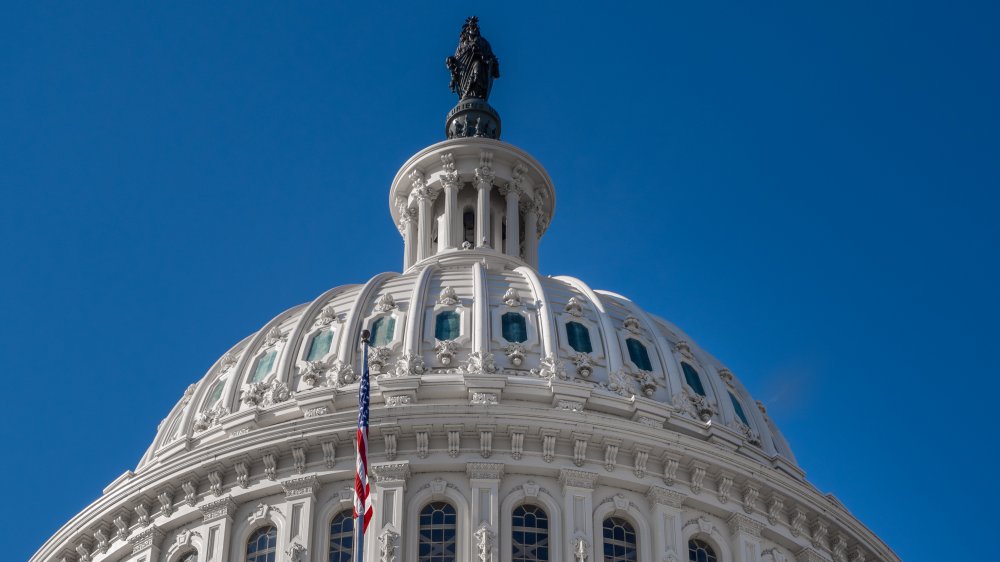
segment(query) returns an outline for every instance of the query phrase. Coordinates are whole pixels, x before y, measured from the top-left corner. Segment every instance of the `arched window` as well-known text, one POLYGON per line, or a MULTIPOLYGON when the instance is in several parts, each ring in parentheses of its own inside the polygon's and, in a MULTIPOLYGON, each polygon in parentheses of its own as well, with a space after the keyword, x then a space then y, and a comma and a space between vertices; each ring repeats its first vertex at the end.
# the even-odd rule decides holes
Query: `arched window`
POLYGON ((275 359, 277 354, 276 350, 270 350, 261 357, 258 360, 249 382, 258 382, 264 380, 271 372, 273 368, 275 359))
POLYGON ((383 316, 374 321, 371 328, 371 337, 372 345, 381 347, 388 345, 394 338, 395 318, 391 316, 383 316))
POLYGON ((638 559, 637 538, 634 527, 626 519, 615 517, 609 517, 603 521, 604 562, 634 562, 638 559))
POLYGON ((527 334, 526 321, 523 315, 515 312, 508 312, 503 314, 501 318, 502 322, 502 337, 509 342, 522 343, 527 340, 527 334))
POLYGON ((512 562, 546 562, 550 560, 549 549, 549 526, 546 512, 540 507, 533 505, 521 505, 514 509, 512 516, 512 562))
POLYGON ((681 363, 684 374, 686 383, 698 394, 702 396, 706 396, 706 394, 698 373, 692 366, 685 362, 681 363))
POLYGON ((476 245, 475 236, 475 215, 474 211, 470 209, 466 209, 463 214, 463 241, 470 243, 473 247, 476 245))
POLYGON ((460 336, 460 317, 458 313, 454 311, 445 311, 437 314, 435 324, 435 338, 442 341, 449 340, 454 340, 460 336))
POLYGON ((737 415, 739 417, 743 424, 749 427, 750 424, 741 404, 739 400, 730 392, 729 395, 731 399, 732 404, 737 415))
POLYGON ((353 510, 345 510, 335 515, 332 520, 330 528, 329 562, 353 562, 354 554, 353 548, 354 528, 353 510))
POLYGON ((588 328, 582 324, 572 321, 567 323, 565 327, 569 346, 578 352, 585 353, 589 353, 593 351, 588 328))
POLYGON ((196 551, 193 551, 185 555, 180 558, 179 562, 198 562, 198 556, 196 551))
POLYGON ((456 538, 457 534, 456 522, 457 518, 455 509, 451 504, 444 502, 432 502, 425 506, 420 514, 418 536, 419 540, 418 555, 418 562, 455 562, 457 558, 456 538))
POLYGON ((717 562, 717 557, 711 546, 705 542, 697 539, 691 539, 688 544, 689 550, 689 562, 717 562))
POLYGON ((632 362, 640 369, 646 371, 653 371, 647 348, 640 342, 633 338, 628 338, 626 341, 629 356, 632 362))
POLYGON ((254 532, 247 541, 246 558, 246 562, 276 562, 276 552, 277 532, 275 526, 267 526, 259 529, 254 532))
POLYGON ((331 347, 333 335, 333 331, 329 329, 323 329, 312 338, 307 356, 307 361, 319 361, 329 353, 331 347))

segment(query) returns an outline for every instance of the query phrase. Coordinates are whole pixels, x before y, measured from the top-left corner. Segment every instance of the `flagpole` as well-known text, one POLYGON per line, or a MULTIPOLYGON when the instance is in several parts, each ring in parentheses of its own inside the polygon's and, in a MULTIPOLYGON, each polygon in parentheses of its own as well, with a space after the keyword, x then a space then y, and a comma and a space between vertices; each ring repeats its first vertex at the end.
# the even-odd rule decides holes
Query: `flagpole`
POLYGON ((367 493, 365 499, 361 502, 361 510, 356 509, 359 503, 359 492, 358 485, 361 471, 364 470, 364 486, 368 487, 367 478, 367 454, 368 412, 369 398, 364 395, 368 390, 369 380, 368 353, 370 334, 370 330, 362 330, 361 335, 363 346, 363 361, 362 378, 359 382, 359 424, 358 429, 357 468, 355 494, 355 528, 356 532, 355 551, 355 562, 364 562, 364 543, 366 511, 364 505, 366 501, 371 501, 367 493), (365 458, 361 458, 363 449, 365 458), (361 443, 364 436, 364 444, 361 443))

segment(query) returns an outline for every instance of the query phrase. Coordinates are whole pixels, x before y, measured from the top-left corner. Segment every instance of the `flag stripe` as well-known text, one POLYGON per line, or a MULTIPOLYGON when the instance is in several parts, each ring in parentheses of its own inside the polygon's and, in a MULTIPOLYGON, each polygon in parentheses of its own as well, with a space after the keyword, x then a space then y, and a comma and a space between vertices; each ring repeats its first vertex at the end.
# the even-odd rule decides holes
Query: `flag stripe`
POLYGON ((360 559, 364 540, 364 536, 373 515, 373 508, 368 477, 368 462, 367 458, 370 396, 370 389, 368 359, 368 341, 363 344, 363 368, 359 388, 359 407, 358 428, 356 438, 357 446, 353 512, 358 532, 358 542, 356 546, 356 553, 360 559), (363 520, 359 526, 357 519, 363 520))

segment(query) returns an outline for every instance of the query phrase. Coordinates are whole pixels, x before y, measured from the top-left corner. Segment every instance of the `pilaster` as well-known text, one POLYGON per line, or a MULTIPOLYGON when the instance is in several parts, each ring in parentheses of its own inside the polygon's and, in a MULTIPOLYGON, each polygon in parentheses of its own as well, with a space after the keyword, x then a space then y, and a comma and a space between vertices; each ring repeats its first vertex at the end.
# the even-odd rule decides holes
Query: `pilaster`
POLYGON ((404 461, 374 464, 371 468, 374 485, 372 489, 377 507, 367 536, 376 537, 376 541, 366 541, 365 548, 366 557, 371 556, 371 560, 376 560, 375 555, 378 551, 378 545, 385 543, 390 549, 395 548, 404 543, 402 535, 403 529, 403 501, 407 482, 411 475, 410 462, 404 461))
POLYGON ((593 493, 599 474, 589 472, 567 469, 562 469, 559 476, 559 480, 563 487, 564 505, 563 511, 565 518, 563 544, 570 544, 570 553, 574 560, 589 560, 594 559, 593 545, 595 544, 592 518, 593 508, 593 493))
POLYGON ((734 562, 758 562, 761 551, 760 533, 765 525, 746 515, 739 513, 734 513, 728 520, 730 530, 732 537, 732 546, 734 558, 734 562))
POLYGON ((229 545, 233 526, 233 516, 237 506, 230 495, 204 504, 198 508, 202 514, 203 520, 200 531, 206 542, 204 558, 207 562, 226 561, 230 559, 229 545))
POLYGON ((477 560, 484 562, 496 562, 498 558, 496 541, 499 528, 499 484, 503 475, 504 463, 467 463, 467 473, 470 479, 471 488, 472 538, 473 549, 478 555, 477 560))
POLYGON ((311 522, 313 521, 316 507, 315 502, 320 485, 315 475, 310 475, 305 477, 289 479, 281 483, 285 496, 284 513, 289 514, 289 522, 286 540, 290 551, 300 552, 304 550, 307 555, 315 548, 311 522))
POLYGON ((653 542, 655 551, 654 560, 681 560, 685 550, 683 542, 683 523, 681 515, 682 502, 688 497, 680 492, 657 486, 651 486, 646 495, 650 503, 652 514, 650 521, 650 527, 653 534, 653 542))

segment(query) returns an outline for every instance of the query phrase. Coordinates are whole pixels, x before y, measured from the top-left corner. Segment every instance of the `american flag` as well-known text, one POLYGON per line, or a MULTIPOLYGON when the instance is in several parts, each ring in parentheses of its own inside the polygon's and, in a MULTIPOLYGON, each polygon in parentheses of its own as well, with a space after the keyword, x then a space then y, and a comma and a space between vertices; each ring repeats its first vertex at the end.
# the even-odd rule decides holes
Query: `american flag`
POLYGON ((353 513, 358 534, 356 546, 357 560, 361 562, 364 538, 364 534, 372 517, 373 511, 368 474, 368 465, 367 454, 368 438, 370 391, 368 357, 368 345, 367 334, 362 334, 364 351, 363 369, 359 387, 359 415, 358 419, 356 469, 354 501, 353 513), (359 525, 357 521, 363 517, 363 523, 359 525))

